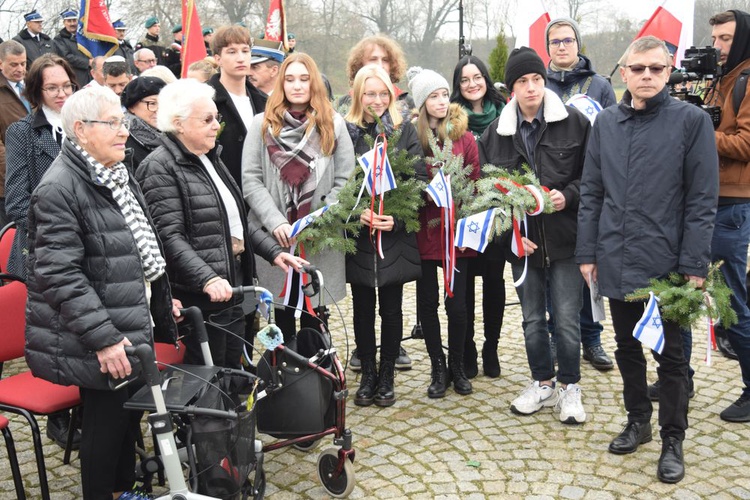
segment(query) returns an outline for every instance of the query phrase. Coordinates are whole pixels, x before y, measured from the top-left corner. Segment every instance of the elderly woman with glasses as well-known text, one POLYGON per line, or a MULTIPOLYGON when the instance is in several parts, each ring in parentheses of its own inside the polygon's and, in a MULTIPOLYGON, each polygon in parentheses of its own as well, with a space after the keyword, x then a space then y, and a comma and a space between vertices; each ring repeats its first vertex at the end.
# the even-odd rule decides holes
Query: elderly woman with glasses
MULTIPOLYGON (((187 306, 199 306, 208 322, 209 346, 215 365, 239 368, 244 345, 245 317, 242 308, 242 297, 233 297, 231 287, 252 284, 254 275, 254 251, 285 270, 289 264, 298 269, 303 262, 287 253, 277 244, 252 247, 250 241, 253 232, 248 229, 246 208, 241 192, 221 160, 215 147, 221 119, 213 99, 215 93, 212 87, 192 79, 183 79, 168 85, 160 92, 157 125, 165 134, 160 147, 141 162, 136 172, 165 249, 167 271, 174 294, 187 306)), ((186 363, 203 364, 200 346, 188 336, 186 340, 186 363)))
POLYGON ((59 56, 52 54, 45 54, 34 61, 25 78, 25 95, 31 106, 33 112, 9 127, 6 133, 6 208, 9 219, 15 221, 17 229, 8 264, 8 272, 23 278, 26 277, 26 253, 27 213, 32 192, 42 177, 59 153, 65 133, 61 125, 60 112, 65 102, 76 89, 75 74, 66 61, 59 56))
POLYGON ((125 115, 130 121, 130 134, 127 141, 126 146, 133 151, 131 172, 135 171, 143 159, 161 145, 161 135, 157 123, 157 114, 159 99, 159 93, 166 83, 157 77, 142 76, 131 81, 125 88, 121 96, 122 105, 127 110, 125 115))
POLYGON ((108 377, 119 379, 131 375, 132 367, 123 347, 151 344, 157 339, 176 342, 177 331, 175 321, 181 304, 172 300, 165 272, 166 266, 154 226, 149 218, 140 189, 124 165, 128 123, 122 113, 119 98, 107 87, 91 87, 72 95, 65 104, 60 117, 64 138, 59 156, 54 160, 30 198, 28 221, 28 303, 26 313, 26 359, 34 375, 58 384, 79 386, 83 402, 83 421, 80 451, 82 498, 98 500, 116 498, 124 491, 132 488, 135 480, 135 445, 139 432, 140 414, 123 409, 123 404, 135 388, 133 384, 120 391, 109 390, 108 377))

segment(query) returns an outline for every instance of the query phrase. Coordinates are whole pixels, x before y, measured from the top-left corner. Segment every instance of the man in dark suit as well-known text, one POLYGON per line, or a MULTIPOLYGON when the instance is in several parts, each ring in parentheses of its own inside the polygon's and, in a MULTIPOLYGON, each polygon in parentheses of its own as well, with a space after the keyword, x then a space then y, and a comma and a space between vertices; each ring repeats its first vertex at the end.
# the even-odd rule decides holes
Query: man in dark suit
POLYGON ((29 111, 28 102, 22 99, 23 82, 26 72, 26 52, 23 46, 14 40, 0 43, 0 107, 3 111, 0 115, 0 227, 4 227, 9 222, 5 210, 5 195, 4 191, 6 166, 5 143, 5 133, 10 124, 24 117, 29 111))

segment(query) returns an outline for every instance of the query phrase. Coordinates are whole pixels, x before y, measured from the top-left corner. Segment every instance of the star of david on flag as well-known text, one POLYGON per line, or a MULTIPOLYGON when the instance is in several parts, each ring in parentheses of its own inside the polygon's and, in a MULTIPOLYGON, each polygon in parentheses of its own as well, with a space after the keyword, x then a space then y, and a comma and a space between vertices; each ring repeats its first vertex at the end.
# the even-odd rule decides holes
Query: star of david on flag
POLYGON ((480 213, 475 214, 463 219, 459 219, 456 226, 456 235, 455 246, 459 248, 465 247, 474 249, 481 253, 485 251, 486 248, 493 236, 493 230, 494 208, 480 213))
POLYGON ((582 112, 590 121, 593 124, 597 116, 603 109, 599 102, 585 94, 575 94, 564 104, 575 108, 582 112))
POLYGON ((441 167, 437 172, 428 186, 427 186, 426 191, 438 207, 450 207, 452 203, 452 195, 449 183, 446 178, 441 167))
POLYGON ((299 219, 292 225, 292 230, 288 238, 293 238, 297 236, 307 227, 330 208, 330 205, 327 205, 311 213, 306 216, 299 219))
POLYGON ((643 315, 636 325, 633 331, 633 336, 643 344, 659 354, 663 351, 665 339, 663 328, 662 321, 658 307, 658 300, 651 291, 650 296, 643 315))
POLYGON ((394 174, 387 155, 383 147, 383 143, 378 143, 376 147, 368 151, 358 158, 358 162, 364 171, 365 177, 365 187, 370 195, 372 195, 373 175, 370 167, 375 164, 375 195, 380 195, 397 187, 394 174), (382 159, 383 170, 381 173, 381 157, 382 159))

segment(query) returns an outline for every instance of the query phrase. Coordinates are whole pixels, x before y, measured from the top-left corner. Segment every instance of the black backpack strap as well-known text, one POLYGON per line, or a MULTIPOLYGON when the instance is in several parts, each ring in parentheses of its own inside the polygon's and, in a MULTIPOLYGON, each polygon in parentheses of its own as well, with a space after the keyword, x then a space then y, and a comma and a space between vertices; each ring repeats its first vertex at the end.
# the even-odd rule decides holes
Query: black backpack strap
POLYGON ((747 83, 748 77, 750 77, 750 69, 744 69, 740 74, 738 78, 735 83, 732 94, 732 102, 734 111, 736 116, 738 112, 746 93, 747 83))

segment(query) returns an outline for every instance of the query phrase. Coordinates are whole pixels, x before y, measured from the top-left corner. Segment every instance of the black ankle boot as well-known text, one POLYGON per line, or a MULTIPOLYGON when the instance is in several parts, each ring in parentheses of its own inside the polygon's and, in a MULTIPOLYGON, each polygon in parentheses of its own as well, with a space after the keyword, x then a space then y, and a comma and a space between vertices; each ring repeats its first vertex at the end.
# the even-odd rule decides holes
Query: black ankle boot
POLYGON ((393 360, 381 360, 379 370, 379 379, 376 394, 373 402, 378 406, 383 407, 387 407, 392 406, 395 402, 396 398, 394 390, 394 370, 395 366, 393 360))
POLYGON ((470 381, 467 377, 464 369, 462 357, 451 355, 449 361, 449 372, 450 380, 452 380, 455 392, 462 395, 466 395, 472 393, 472 385, 470 381))
POLYGON ((374 358, 361 359, 361 373, 360 386, 356 393, 354 401, 355 405, 362 406, 368 406, 373 404, 378 384, 378 375, 376 369, 374 358))
POLYGON ((464 353, 463 357, 466 376, 470 379, 475 378, 478 374, 478 369, 477 358, 478 354, 475 343, 472 338, 471 340, 467 339, 464 348, 464 353))
POLYGON ((498 341, 485 340, 482 350, 483 367, 483 371, 485 375, 492 378, 496 378, 500 377, 501 371, 497 351, 498 341))
POLYGON ((441 354, 441 355, 435 357, 431 356, 431 383, 428 388, 427 393, 429 398, 440 398, 444 397, 450 383, 448 379, 445 356, 441 354))

